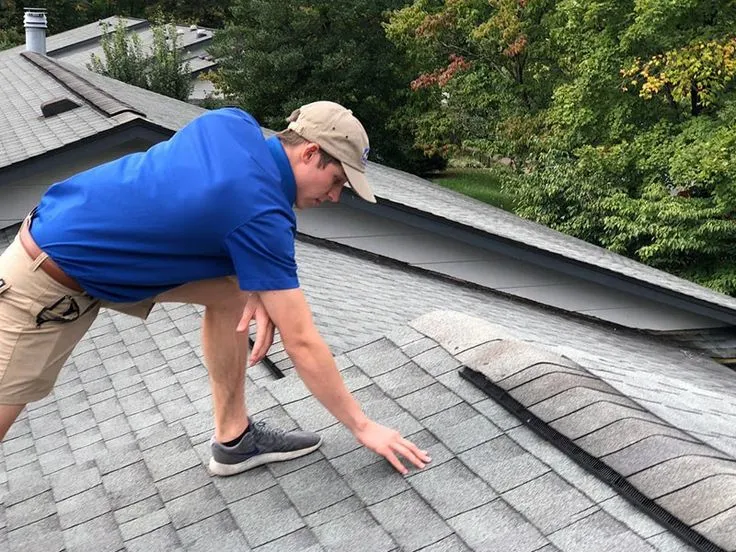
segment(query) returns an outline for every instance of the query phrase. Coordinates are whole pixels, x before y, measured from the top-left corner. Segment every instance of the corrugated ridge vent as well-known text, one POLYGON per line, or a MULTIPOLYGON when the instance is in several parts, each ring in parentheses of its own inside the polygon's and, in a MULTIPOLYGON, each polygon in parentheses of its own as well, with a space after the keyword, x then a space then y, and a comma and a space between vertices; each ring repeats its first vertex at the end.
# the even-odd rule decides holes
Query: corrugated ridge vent
POLYGON ((109 117, 128 112, 145 117, 145 114, 115 98, 78 75, 62 67, 53 60, 49 58, 34 52, 25 51, 20 54, 32 63, 51 76, 66 88, 86 101, 94 107, 109 117))
POLYGON ((551 427, 510 395, 506 390, 495 384, 482 374, 463 365, 459 375, 483 391, 538 435, 550 443, 584 469, 605 482, 638 509, 645 513, 699 550, 705 552, 729 552, 696 531, 641 492, 622 475, 599 459, 584 450, 567 437, 551 427))

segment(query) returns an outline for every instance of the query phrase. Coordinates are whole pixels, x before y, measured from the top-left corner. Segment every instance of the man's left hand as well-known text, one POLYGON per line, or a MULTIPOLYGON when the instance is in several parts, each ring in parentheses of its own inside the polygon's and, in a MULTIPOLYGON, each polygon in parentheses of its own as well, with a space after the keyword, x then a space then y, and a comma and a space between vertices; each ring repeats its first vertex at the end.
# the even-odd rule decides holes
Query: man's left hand
POLYGON ((237 332, 248 332, 251 322, 255 321, 256 325, 256 336, 250 356, 249 366, 253 366, 264 358, 273 343, 275 327, 260 299, 256 293, 250 293, 248 300, 237 328, 237 332))

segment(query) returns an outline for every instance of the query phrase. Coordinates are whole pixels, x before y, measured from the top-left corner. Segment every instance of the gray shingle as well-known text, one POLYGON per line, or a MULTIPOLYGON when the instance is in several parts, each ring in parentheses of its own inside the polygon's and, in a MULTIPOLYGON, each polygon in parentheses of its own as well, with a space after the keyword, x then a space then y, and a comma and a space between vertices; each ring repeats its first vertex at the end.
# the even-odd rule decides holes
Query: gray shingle
POLYGON ((414 362, 430 374, 434 376, 439 376, 445 373, 456 370, 460 365, 459 361, 452 356, 441 347, 437 346, 413 357, 414 362))
POLYGON ((56 513, 56 506, 51 492, 46 491, 16 503, 6 508, 6 518, 7 530, 11 533, 16 529, 31 524, 56 513))
POLYGON ((202 538, 187 545, 185 549, 189 552, 246 552, 251 550, 247 543, 246 539, 240 531, 231 531, 233 532, 217 534, 211 537, 202 538))
POLYGON ((501 497, 536 526, 544 534, 549 534, 572 523, 581 517, 581 512, 585 512, 594 505, 590 500, 554 473, 547 473, 543 475, 504 493, 501 497))
POLYGON ((403 365, 411 360, 395 345, 386 339, 380 339, 363 347, 350 351, 347 355, 350 359, 358 367, 369 376, 374 377, 380 374, 390 371, 403 365))
POLYGON ((155 482, 165 478, 201 464, 200 460, 191 448, 191 445, 186 437, 178 437, 175 439, 158 445, 143 452, 143 457, 155 482))
POLYGON ((253 495, 276 485, 277 481, 265 466, 248 471, 237 477, 216 477, 211 479, 218 491, 227 503, 235 502, 242 499, 253 495))
POLYGON ((304 520, 309 527, 315 527, 339 518, 356 511, 365 509, 363 503, 354 495, 349 497, 326 508, 324 508, 310 515, 304 516, 304 520))
POLYGON ((232 516, 229 511, 226 510, 201 520, 178 530, 178 534, 183 544, 188 547, 192 543, 199 540, 215 539, 218 535, 224 535, 235 532, 240 534, 246 547, 247 544, 232 516))
POLYGON ((456 453, 460 453, 500 435, 502 431, 466 403, 462 403, 448 409, 423 420, 424 426, 431 431, 451 450, 456 453))
POLYGON ((459 371, 450 371, 437 377, 437 380, 455 393, 468 403, 473 404, 479 402, 488 398, 484 392, 473 384, 461 377, 459 371))
POLYGON ((335 424, 337 420, 318 402, 316 398, 310 396, 306 398, 283 406, 289 416, 295 420, 302 429, 310 431, 318 431, 335 424))
POLYGON ((58 516, 54 515, 50 515, 36 522, 7 532, 7 538, 10 551, 37 552, 61 552, 64 548, 64 542, 59 524, 58 516))
POLYGON ((503 500, 497 499, 487 504, 449 519, 448 522, 463 539, 473 550, 480 551, 512 550, 516 552, 530 552, 540 549, 548 542, 537 529, 511 508, 503 500))
POLYGON ((487 482, 498 492, 504 492, 523 484, 549 471, 549 467, 540 461, 534 456, 520 447, 514 441, 503 435, 460 454, 459 458, 472 470, 487 482))
POLYGON ((111 504, 109 498, 105 493, 102 484, 72 496, 56 504, 62 529, 66 529, 98 517, 111 511, 111 504))
POLYGON ((156 494, 156 488, 149 472, 144 462, 139 461, 119 469, 107 473, 102 476, 102 482, 109 498, 114 509, 120 509, 152 496, 156 494))
POLYGON ((409 490, 371 506, 369 509, 378 522, 390 533, 403 550, 413 551, 436 542, 451 534, 452 530, 421 498, 414 490, 409 490))
POLYGON ((81 468, 77 466, 70 466, 49 476, 52 487, 53 498, 58 502, 67 498, 96 486, 102 482, 98 471, 95 467, 85 468, 81 468))
POLYGON ((66 529, 63 533, 67 552, 82 552, 93 550, 103 552, 114 552, 122 548, 123 542, 115 521, 111 514, 105 514, 70 528, 66 529))
POLYGON ((435 467, 429 467, 410 476, 408 481, 439 514, 445 518, 449 518, 462 512, 470 510, 493 500, 496 496, 492 489, 481 479, 471 472, 457 460, 454 459, 435 467))
POLYGON ((305 528, 258 547, 254 552, 319 552, 323 550, 316 538, 309 529, 305 528))
POLYGON ((323 443, 320 449, 321 453, 328 459, 340 456, 358 448, 361 446, 347 427, 341 424, 336 424, 319 432, 323 439, 323 443))
POLYGON ((348 550, 359 552, 387 552, 393 550, 396 545, 389 535, 376 523, 366 511, 360 510, 313 528, 313 531, 323 546, 330 552, 341 552, 348 550))
POLYGON ((52 451, 51 451, 38 455, 38 461, 41 467, 43 474, 47 476, 76 463, 76 459, 69 445, 66 444, 52 451))
POLYGON ((434 383, 434 379, 412 362, 408 362, 407 364, 378 376, 374 377, 374 382, 390 397, 395 398, 403 396, 428 386, 434 383))
POLYGON ((439 383, 434 384, 399 398, 397 402, 417 418, 420 419, 430 416, 462 402, 462 399, 457 395, 449 390, 443 385, 439 383))
POLYGON ((449 536, 420 550, 423 552, 469 552, 469 549, 457 535, 453 533, 449 536))
POLYGON ((251 547, 256 547, 304 527, 303 521, 280 487, 274 487, 244 499, 230 505, 230 510, 236 523, 245 536, 251 547))
POLYGON ((411 358, 417 356, 422 353, 437 346, 437 342, 425 337, 421 338, 400 346, 404 353, 411 358))
POLYGON ((549 540, 561 550, 575 552, 617 552, 623 550, 634 552, 654 552, 654 548, 645 541, 627 529, 619 522, 604 512, 599 511, 574 523, 548 536, 549 540))
POLYGON ((166 525, 155 530, 125 542, 128 552, 149 552, 153 550, 175 550, 180 548, 180 541, 176 532, 171 525, 166 525))
POLYGON ((192 491, 203 487, 211 482, 212 480, 204 466, 199 465, 164 479, 157 481, 155 485, 160 495, 164 501, 172 500, 192 491))
POLYGON ((116 509, 113 513, 116 520, 119 525, 144 517, 149 514, 163 509, 164 505, 160 497, 156 493, 150 497, 142 500, 120 509, 116 509))
POLYGON ((327 461, 321 461, 279 478, 279 484, 301 515, 308 515, 338 502, 350 496, 353 493, 327 461))
POLYGON ((171 519, 174 527, 178 529, 202 520, 222 511, 226 508, 225 502, 212 484, 203 487, 187 493, 180 497, 166 502, 165 505, 171 519))
POLYGON ((626 526, 640 536, 645 539, 661 534, 664 528, 650 517, 632 505, 620 496, 615 496, 598 504, 603 510, 626 526))
POLYGON ((656 500, 657 503, 688 525, 693 525, 710 518, 710 526, 716 527, 715 523, 711 518, 732 508, 736 510, 736 476, 730 475, 714 475, 656 500))
POLYGON ((379 461, 354 471, 344 476, 345 481, 355 492, 358 497, 367 505, 372 505, 404 491, 410 487, 404 478, 388 461, 379 461))
POLYGON ((659 552, 695 552, 696 549, 690 546, 675 536, 670 533, 665 532, 647 539, 647 542, 655 548, 659 552))
POLYGON ((124 540, 129 540, 145 534, 171 523, 170 518, 166 509, 163 508, 146 514, 119 525, 120 532, 124 540))

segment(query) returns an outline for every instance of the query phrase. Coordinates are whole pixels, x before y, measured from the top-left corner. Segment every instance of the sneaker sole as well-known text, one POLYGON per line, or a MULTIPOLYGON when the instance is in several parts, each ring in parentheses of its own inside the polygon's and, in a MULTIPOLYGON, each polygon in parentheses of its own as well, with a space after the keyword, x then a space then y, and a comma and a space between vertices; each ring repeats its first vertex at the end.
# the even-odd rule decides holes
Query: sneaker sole
POLYGON ((214 457, 210 458, 209 465, 209 470, 213 475, 222 476, 228 476, 235 475, 262 465, 264 464, 289 460, 304 456, 318 449, 322 443, 322 438, 318 443, 313 446, 303 449, 287 452, 277 452, 260 454, 243 462, 235 464, 225 464, 217 462, 214 457))

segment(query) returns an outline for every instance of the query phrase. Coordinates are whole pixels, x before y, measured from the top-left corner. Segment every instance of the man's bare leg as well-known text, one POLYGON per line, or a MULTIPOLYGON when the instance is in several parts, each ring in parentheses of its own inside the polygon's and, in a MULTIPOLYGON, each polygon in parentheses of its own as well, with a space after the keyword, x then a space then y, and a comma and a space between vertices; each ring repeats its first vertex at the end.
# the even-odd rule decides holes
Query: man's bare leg
POLYGON ((24 407, 26 406, 22 404, 20 405, 0 405, 0 442, 4 439, 7 432, 24 407))
POLYGON ((236 438, 243 433, 247 425, 245 394, 245 373, 248 354, 248 337, 246 333, 237 333, 236 329, 246 303, 248 295, 240 290, 235 279, 223 278, 187 284, 156 297, 156 302, 175 302, 205 305, 205 314, 202 329, 202 338, 203 350, 212 393, 215 427, 215 438, 222 443, 236 438))

